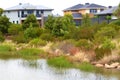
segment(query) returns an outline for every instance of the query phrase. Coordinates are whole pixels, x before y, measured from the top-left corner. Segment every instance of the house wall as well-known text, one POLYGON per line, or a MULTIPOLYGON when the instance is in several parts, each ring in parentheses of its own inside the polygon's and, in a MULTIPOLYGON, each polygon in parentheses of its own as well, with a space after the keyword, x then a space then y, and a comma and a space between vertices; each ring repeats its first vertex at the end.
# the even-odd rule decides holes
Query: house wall
POLYGON ((20 21, 20 18, 18 16, 18 12, 16 11, 7 11, 2 14, 5 15, 9 18, 10 22, 12 22, 13 24, 13 22, 17 24, 17 21, 19 25, 20 21))
MULTIPOLYGON (((26 18, 27 17, 23 17, 21 16, 22 12, 21 14, 22 11, 19 11, 19 18, 18 15, 18 11, 6 11, 2 14, 5 15, 11 20, 9 21, 16 24, 20 24, 22 21, 20 20, 25 20, 26 18)), ((44 17, 47 17, 48 15, 52 15, 52 11, 44 11, 44 17)), ((28 15, 27 11, 25 9, 24 11, 24 15, 28 15)), ((36 20, 41 20, 43 18, 39 17, 35 17, 38 19, 36 20)), ((34 10, 33 14, 34 12, 34 15, 36 15, 36 11, 34 10)), ((41 14, 41 13, 40 12, 40 14, 41 14)))
POLYGON ((48 15, 52 15, 52 12, 50 11, 44 11, 44 17, 47 17, 48 15))

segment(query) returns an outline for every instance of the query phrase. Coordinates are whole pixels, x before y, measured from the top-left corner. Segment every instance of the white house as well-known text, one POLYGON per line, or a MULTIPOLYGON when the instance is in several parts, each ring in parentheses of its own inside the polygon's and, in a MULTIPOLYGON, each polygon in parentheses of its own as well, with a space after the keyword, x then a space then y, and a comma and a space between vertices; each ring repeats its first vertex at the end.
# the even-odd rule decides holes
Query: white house
POLYGON ((5 8, 3 15, 6 15, 10 20, 10 22, 18 24, 20 24, 26 19, 27 15, 32 14, 34 14, 39 22, 41 26, 43 24, 43 20, 44 18, 42 17, 47 17, 48 15, 52 15, 52 11, 53 9, 39 5, 37 6, 31 5, 33 4, 25 3, 26 4, 18 3, 20 4, 6 9, 5 8))

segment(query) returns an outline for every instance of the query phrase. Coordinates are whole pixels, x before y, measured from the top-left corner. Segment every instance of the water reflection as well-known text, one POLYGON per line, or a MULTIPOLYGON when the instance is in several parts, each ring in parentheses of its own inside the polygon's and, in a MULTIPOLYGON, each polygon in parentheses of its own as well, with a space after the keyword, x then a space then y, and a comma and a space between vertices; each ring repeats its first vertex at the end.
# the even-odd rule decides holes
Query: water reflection
POLYGON ((72 69, 74 68, 68 69, 58 69, 51 67, 47 65, 46 60, 43 59, 39 60, 23 60, 20 59, 16 60, 0 60, 0 80, 120 80, 119 76, 120 72, 119 71, 115 72, 113 72, 112 70, 112 75, 110 71, 102 70, 99 71, 94 73, 80 71, 79 69, 72 69), (114 74, 115 73, 115 76, 114 74))

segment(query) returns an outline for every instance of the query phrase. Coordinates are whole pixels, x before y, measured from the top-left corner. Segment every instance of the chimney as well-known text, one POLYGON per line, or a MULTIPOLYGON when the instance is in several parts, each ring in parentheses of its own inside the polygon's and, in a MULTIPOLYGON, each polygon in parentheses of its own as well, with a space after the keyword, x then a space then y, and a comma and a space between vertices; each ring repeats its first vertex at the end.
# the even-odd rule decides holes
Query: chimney
POLYGON ((19 3, 19 5, 22 5, 22 3, 19 3))
POLYGON ((89 5, 89 3, 85 3, 85 5, 89 5))
POLYGON ((108 6, 108 8, 112 8, 112 6, 108 6))

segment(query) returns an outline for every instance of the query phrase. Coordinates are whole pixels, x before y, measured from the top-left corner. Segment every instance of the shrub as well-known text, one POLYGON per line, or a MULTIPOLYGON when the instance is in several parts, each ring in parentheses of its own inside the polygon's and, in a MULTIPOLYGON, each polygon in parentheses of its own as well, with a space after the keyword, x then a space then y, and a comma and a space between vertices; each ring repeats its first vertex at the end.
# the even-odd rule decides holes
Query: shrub
POLYGON ((35 46, 44 46, 48 43, 47 42, 41 39, 37 38, 34 39, 29 42, 30 45, 35 46))
POLYGON ((96 56, 96 60, 98 60, 104 57, 105 56, 107 56, 111 54, 111 49, 103 48, 96 48, 95 50, 96 56))
POLYGON ((101 46, 103 49, 114 49, 115 48, 115 44, 111 42, 111 40, 106 38, 103 42, 101 46))
POLYGON ((31 38, 29 39, 35 38, 40 36, 42 32, 42 29, 38 28, 34 28, 30 27, 31 28, 27 28, 24 33, 26 38, 31 38))
POLYGON ((72 67, 72 63, 67 60, 66 57, 62 56, 58 57, 55 57, 47 60, 47 63, 50 65, 60 68, 67 68, 72 67))
POLYGON ((0 42, 3 42, 5 39, 1 31, 0 33, 0 42))
POLYGON ((43 40, 48 41, 52 41, 52 37, 54 37, 49 33, 44 33, 42 34, 41 34, 40 38, 43 40))
POLYGON ((91 44, 88 40, 84 39, 82 39, 76 42, 76 46, 81 48, 82 49, 88 50, 92 48, 92 42, 91 44))
POLYGON ((18 43, 25 43, 29 41, 29 40, 25 38, 24 34, 25 33, 21 31, 21 32, 18 33, 18 35, 13 36, 12 40, 13 38, 13 42, 14 41, 18 43))
POLYGON ((9 27, 11 28, 8 28, 8 33, 11 35, 17 35, 21 30, 22 32, 22 26, 18 24, 13 24, 9 27))

